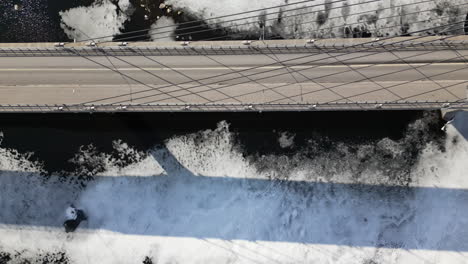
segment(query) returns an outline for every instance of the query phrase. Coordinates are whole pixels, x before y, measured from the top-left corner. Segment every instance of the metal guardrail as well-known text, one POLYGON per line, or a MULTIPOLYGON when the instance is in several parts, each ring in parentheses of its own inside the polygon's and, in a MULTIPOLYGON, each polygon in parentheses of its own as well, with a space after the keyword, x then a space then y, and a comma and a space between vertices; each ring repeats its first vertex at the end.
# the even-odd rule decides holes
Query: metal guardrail
POLYGON ((338 103, 313 104, 309 103, 299 104, 162 104, 132 105, 112 105, 107 104, 91 105, 0 105, 0 113, 89 113, 100 112, 104 113, 127 112, 275 112, 298 111, 349 111, 392 110, 468 110, 468 102, 459 102, 455 103, 445 102, 424 102, 412 101, 410 102, 362 102, 338 103))
POLYGON ((34 47, 0 47, 0 57, 41 57, 86 56, 184 56, 207 55, 241 55, 264 54, 292 54, 309 53, 332 52, 339 48, 339 53, 357 52, 364 50, 367 52, 381 52, 387 49, 394 49, 398 48, 399 51, 428 51, 432 50, 436 51, 441 50, 468 50, 468 41, 464 40, 455 40, 453 41, 436 41, 426 42, 416 41, 407 43, 403 42, 395 43, 382 41, 377 43, 365 44, 328 43, 323 41, 300 45, 285 45, 279 44, 269 45, 244 45, 232 46, 224 45, 216 46, 200 45, 192 46, 188 45, 174 46, 115 46, 65 47, 44 47, 40 48, 34 47))

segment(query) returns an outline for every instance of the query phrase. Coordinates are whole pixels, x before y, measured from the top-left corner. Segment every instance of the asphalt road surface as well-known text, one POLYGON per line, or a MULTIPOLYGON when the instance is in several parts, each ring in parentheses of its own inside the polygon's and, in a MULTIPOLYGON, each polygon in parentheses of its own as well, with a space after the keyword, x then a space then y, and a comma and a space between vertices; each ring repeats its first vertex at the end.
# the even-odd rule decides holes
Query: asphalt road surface
POLYGON ((417 51, 395 53, 357 53, 350 55, 331 54, 227 55, 212 56, 92 57, 0 57, 0 104, 80 104, 84 103, 103 104, 117 103, 132 104, 189 104, 212 103, 239 104, 254 103, 310 103, 384 101, 457 101, 465 98, 468 80, 468 64, 464 62, 468 52, 464 50, 431 52, 417 51), (323 63, 326 59, 330 64, 323 63))

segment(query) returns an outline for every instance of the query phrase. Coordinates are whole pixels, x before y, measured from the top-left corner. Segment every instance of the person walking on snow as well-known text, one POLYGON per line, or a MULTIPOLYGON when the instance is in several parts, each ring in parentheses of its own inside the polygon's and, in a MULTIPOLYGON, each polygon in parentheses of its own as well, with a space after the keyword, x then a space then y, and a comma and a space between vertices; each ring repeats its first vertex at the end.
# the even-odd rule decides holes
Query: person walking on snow
POLYGON ((81 221, 85 221, 87 220, 87 216, 85 215, 84 211, 76 208, 72 205, 71 205, 66 209, 65 216, 66 214, 66 219, 63 225, 64 225, 65 230, 67 233, 70 232, 74 232, 81 222, 81 221))

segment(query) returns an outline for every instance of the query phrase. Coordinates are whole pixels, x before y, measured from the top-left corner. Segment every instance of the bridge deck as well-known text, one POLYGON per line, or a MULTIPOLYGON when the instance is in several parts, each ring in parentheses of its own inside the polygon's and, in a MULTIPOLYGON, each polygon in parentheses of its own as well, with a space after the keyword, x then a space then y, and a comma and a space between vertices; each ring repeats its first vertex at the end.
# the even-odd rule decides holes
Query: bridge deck
MULTIPOLYGON (((254 51, 240 54, 224 50, 225 54, 214 55, 210 53, 186 56, 170 54, 159 55, 143 54, 121 47, 125 52, 116 53, 96 47, 90 48, 81 46, 60 48, 52 48, 49 44, 27 45, 28 49, 47 51, 33 56, 1 56, 2 52, 13 49, 20 50, 25 47, 0 45, 0 112, 49 111, 278 111, 388 109, 438 109, 449 103, 457 107, 465 107, 468 79, 468 38, 458 37, 450 42, 442 41, 439 37, 419 39, 417 43, 402 46, 395 40, 374 45, 360 39, 357 43, 368 43, 358 48, 355 41, 341 41, 341 48, 332 48, 328 43, 326 49, 313 49, 295 44, 274 42, 256 43, 255 47, 243 46, 238 49, 254 51), (95 52, 94 56, 85 56, 77 52, 74 57, 70 55, 74 48, 95 52), (274 43, 279 50, 271 49, 274 43)), ((232 47, 232 43, 220 43, 215 49, 232 47)), ((165 49, 159 44, 153 44, 153 49, 165 49)), ((198 43, 193 48, 209 49, 198 43)), ((173 43, 167 50, 171 50, 179 44, 173 43)), ((142 46, 128 44, 133 48, 142 46)), ((109 43, 101 48, 110 48, 109 43)))

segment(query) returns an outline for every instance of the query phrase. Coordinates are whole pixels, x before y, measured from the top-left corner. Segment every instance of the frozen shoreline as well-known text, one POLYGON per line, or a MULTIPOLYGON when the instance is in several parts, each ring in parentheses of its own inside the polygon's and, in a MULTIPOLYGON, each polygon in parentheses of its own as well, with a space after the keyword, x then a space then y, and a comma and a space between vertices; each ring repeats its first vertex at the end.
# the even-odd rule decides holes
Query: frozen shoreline
MULTIPOLYGON (((307 3, 293 4, 300 1, 267 0, 261 1, 237 1, 223 0, 214 2, 209 0, 168 0, 162 8, 147 9, 147 18, 152 17, 151 22, 152 35, 161 31, 165 34, 150 37, 155 41, 171 40, 189 40, 203 38, 202 36, 182 35, 179 39, 175 30, 179 20, 186 21, 175 14, 187 13, 191 19, 198 19, 207 20, 208 28, 216 28, 221 32, 229 34, 236 34, 238 38, 253 37, 258 38, 265 32, 266 39, 273 38, 293 39, 298 38, 331 38, 354 37, 384 37, 405 35, 409 32, 420 32, 415 35, 450 34, 465 34, 463 24, 456 27, 437 28, 433 30, 423 30, 465 20, 468 13, 468 5, 462 0, 445 1, 403 0, 376 2, 357 0, 340 1, 322 0, 307 3), (286 1, 290 5, 279 8, 270 8, 277 6, 285 5, 286 1), (260 10, 268 7, 267 11, 247 12, 253 10, 260 10), (157 30, 158 27, 169 25, 172 27, 157 30), (153 16, 152 11, 159 14, 153 16), (240 14, 235 16, 228 16, 232 14, 240 14)), ((119 13, 112 2, 106 1, 96 2, 91 6, 75 8, 60 13, 62 20, 62 27, 70 38, 79 40, 117 34, 121 32, 123 23, 130 19, 131 13, 124 10, 119 13), (88 21, 92 19, 98 23, 80 23, 80 21, 88 21)))
MULTIPOLYGON (((464 263, 468 255, 465 227, 468 217, 463 209, 468 199, 468 179, 464 176, 467 169, 468 145, 453 125, 460 129, 468 120, 465 114, 461 114, 448 126, 445 153, 424 141, 418 163, 411 168, 412 180, 401 185, 386 171, 391 169, 376 157, 366 162, 368 171, 363 171, 358 179, 347 171, 329 169, 321 173, 306 156, 299 159, 286 171, 288 180, 281 182, 268 180, 272 172, 281 172, 274 165, 261 172, 235 149, 232 133, 222 123, 217 129, 173 137, 165 143, 169 154, 158 148, 141 161, 121 168, 115 165, 115 160, 107 159, 107 169, 82 189, 76 185, 57 182, 52 178, 42 183, 34 165, 11 152, 4 150, 1 156, 1 187, 0 234, 0 252, 24 251, 23 256, 33 258, 36 252, 65 252, 71 263, 141 263, 147 255, 157 262, 212 263, 295 263, 303 261, 317 261, 321 263, 363 263, 370 261, 381 263, 464 263), (65 234, 60 226, 63 210, 70 201, 85 209, 92 220, 80 227, 79 231, 70 235, 65 234)), ((346 151, 347 146, 342 146, 343 159, 339 161, 325 152, 321 163, 337 168, 335 162, 346 162, 350 167, 360 154, 346 151)), ((402 144, 413 144, 418 141, 394 141, 386 139, 379 142, 381 150, 401 156, 402 144)), ((427 124, 418 120, 409 131, 407 137, 417 136, 425 131, 427 124)), ((271 155, 265 164, 286 163, 285 157, 271 155)), ((123 144, 116 146, 124 156, 132 149, 123 144)), ((89 153, 88 162, 100 157, 89 153)), ((369 146, 361 145, 361 151, 370 152, 369 146)))

